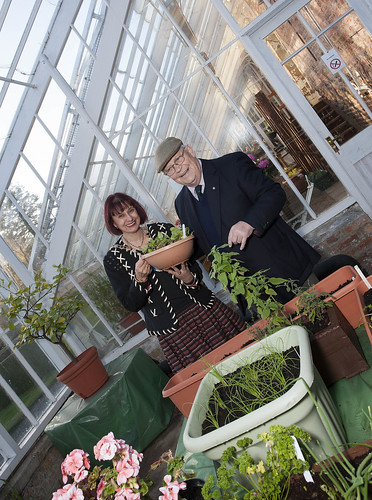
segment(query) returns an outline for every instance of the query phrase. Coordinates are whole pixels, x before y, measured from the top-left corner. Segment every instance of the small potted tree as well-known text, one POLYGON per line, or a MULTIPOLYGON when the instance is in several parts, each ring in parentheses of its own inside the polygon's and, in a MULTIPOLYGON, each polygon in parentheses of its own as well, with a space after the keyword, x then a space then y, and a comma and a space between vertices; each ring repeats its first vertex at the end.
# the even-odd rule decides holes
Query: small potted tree
POLYGON ((49 284, 39 271, 35 274, 34 281, 30 286, 21 286, 14 292, 14 282, 5 284, 4 280, 0 280, 0 286, 8 295, 3 300, 2 314, 5 319, 4 327, 13 330, 18 330, 18 340, 15 347, 38 340, 46 340, 61 347, 71 361, 57 376, 57 380, 65 384, 82 398, 88 397, 98 390, 108 379, 108 375, 98 355, 96 347, 92 346, 76 357, 69 347, 64 337, 67 327, 83 305, 83 299, 77 295, 65 294, 57 296, 57 291, 70 270, 59 264, 56 268, 56 273, 49 284), (22 324, 18 327, 14 324, 19 319, 22 324))

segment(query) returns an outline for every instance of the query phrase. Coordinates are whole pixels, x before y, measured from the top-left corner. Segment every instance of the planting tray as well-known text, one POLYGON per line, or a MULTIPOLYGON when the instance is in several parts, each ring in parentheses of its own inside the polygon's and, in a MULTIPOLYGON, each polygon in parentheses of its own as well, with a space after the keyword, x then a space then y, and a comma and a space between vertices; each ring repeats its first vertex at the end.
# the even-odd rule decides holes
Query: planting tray
MULTIPOLYGON (((372 330, 368 321, 367 320, 364 309, 365 305, 363 297, 364 294, 368 289, 365 283, 361 280, 355 289, 355 293, 358 310, 358 314, 359 318, 357 327, 363 324, 366 330, 370 342, 372 345, 372 330)), ((367 281, 372 285, 372 275, 367 277, 367 281)))
POLYGON ((245 437, 250 437, 253 441, 248 451, 255 460, 265 460, 266 454, 265 444, 258 440, 257 435, 268 430, 271 425, 278 424, 288 426, 294 424, 306 430, 312 437, 312 447, 319 456, 324 456, 317 442, 327 450, 331 440, 326 425, 308 393, 302 379, 307 383, 313 396, 323 410, 335 438, 339 445, 347 441, 340 418, 328 391, 324 383, 313 364, 309 336, 304 328, 297 326, 291 326, 277 332, 267 338, 248 347, 218 364, 219 371, 225 374, 235 371, 238 367, 261 358, 267 353, 267 348, 283 351, 298 345, 300 357, 300 379, 283 395, 277 399, 250 413, 207 434, 202 435, 201 427, 206 413, 206 405, 214 386, 218 381, 212 372, 207 373, 200 384, 188 419, 186 423, 183 439, 186 450, 193 453, 202 452, 209 458, 216 461, 220 460, 224 450, 231 446, 236 446, 237 441, 245 437))
MULTIPOLYGON (((189 416, 194 398, 201 381, 205 375, 210 369, 211 366, 234 354, 243 348, 249 343, 253 342, 255 338, 250 328, 245 330, 231 339, 227 341, 222 345, 206 355, 201 359, 191 364, 173 376, 169 381, 162 391, 163 397, 169 397, 175 405, 185 417, 189 416)), ((255 328, 265 321, 261 320, 254 325, 255 328)))
MULTIPOLYGON (((356 328, 360 323, 360 317, 357 297, 355 291, 358 285, 362 281, 355 269, 351 266, 344 266, 317 283, 312 287, 318 292, 332 293, 333 299, 328 299, 334 301, 353 328, 356 328), (345 283, 348 283, 338 290, 336 289, 345 283)), ((296 302, 297 298, 295 298, 285 304, 285 309, 290 315, 296 312, 296 302)))

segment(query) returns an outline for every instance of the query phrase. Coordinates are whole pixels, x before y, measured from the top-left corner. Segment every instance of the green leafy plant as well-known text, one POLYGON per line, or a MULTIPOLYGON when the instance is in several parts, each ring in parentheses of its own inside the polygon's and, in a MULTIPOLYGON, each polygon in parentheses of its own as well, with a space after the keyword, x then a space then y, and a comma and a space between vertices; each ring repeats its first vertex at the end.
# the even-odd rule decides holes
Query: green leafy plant
POLYGON ((173 451, 169 450, 160 456, 159 460, 153 463, 150 468, 150 472, 160 467, 162 463, 166 463, 166 470, 167 474, 172 476, 175 481, 184 481, 190 478, 195 477, 195 473, 188 474, 184 470, 184 464, 185 466, 184 456, 173 456, 172 452, 173 451))
POLYGON ((79 295, 72 295, 64 294, 56 297, 57 289, 65 279, 69 269, 59 264, 56 268, 56 272, 50 284, 45 280, 40 271, 35 274, 34 281, 31 285, 20 287, 17 291, 13 290, 14 282, 9 282, 7 286, 2 278, 0 282, 0 287, 8 293, 7 297, 3 299, 2 315, 6 320, 4 326, 12 330, 16 330, 15 322, 18 318, 22 321, 18 334, 18 340, 15 347, 38 340, 47 340, 61 347, 72 361, 76 358, 64 341, 63 337, 69 324, 81 308, 84 302, 79 295))
POLYGON ((294 425, 287 427, 279 425, 272 425, 267 432, 262 433, 257 436, 268 447, 265 464, 261 459, 257 464, 249 453, 249 447, 252 443, 251 438, 245 438, 236 442, 239 450, 235 447, 231 447, 224 451, 219 468, 217 470, 217 482, 211 474, 207 479, 203 488, 202 493, 205 500, 219 499, 224 500, 230 500, 236 498, 252 499, 279 500, 287 497, 289 489, 291 475, 302 473, 310 468, 308 462, 296 457, 293 436, 302 442, 310 442, 310 437, 308 433, 294 425))
POLYGON ((368 490, 372 483, 372 446, 364 443, 353 443, 348 446, 353 446, 358 444, 366 447, 366 456, 358 466, 353 465, 336 441, 330 424, 322 408, 314 397, 307 383, 302 379, 307 391, 318 411, 328 432, 331 441, 328 446, 329 452, 321 448, 322 452, 325 456, 332 456, 325 461, 319 458, 306 443, 304 445, 309 453, 321 470, 321 477, 325 484, 323 488, 331 499, 360 500, 366 500, 370 499, 368 490), (333 458, 337 453, 337 459, 333 458))
MULTIPOLYGON (((183 231, 181 227, 172 227, 170 236, 163 232, 158 233, 156 237, 150 240, 143 250, 143 253, 146 254, 164 247, 181 240, 184 238, 183 231)), ((190 236, 190 232, 189 228, 185 228, 186 236, 190 236)))
POLYGON ((271 334, 277 329, 282 328, 291 324, 289 320, 284 313, 284 306, 276 299, 277 293, 274 287, 283 286, 289 291, 293 288, 293 282, 282 278, 270 277, 265 274, 267 270, 261 270, 249 276, 249 272, 235 256, 240 254, 236 252, 220 252, 228 245, 223 245, 219 247, 214 246, 209 254, 212 258, 210 276, 220 281, 224 289, 230 291, 231 299, 234 303, 238 303, 238 295, 244 296, 247 302, 247 307, 250 308, 254 305, 259 315, 262 319, 268 319, 267 328, 271 334))
POLYGON ((333 301, 329 300, 325 300, 332 297, 332 295, 326 292, 319 292, 313 287, 310 288, 305 290, 298 289, 296 304, 296 315, 302 315, 306 317, 310 322, 314 324, 317 318, 322 318, 325 314, 328 308, 333 307, 333 301))
POLYGON ((256 354, 255 358, 227 374, 223 374, 218 366, 211 368, 210 373, 217 381, 213 388, 207 404, 203 428, 208 432, 227 424, 275 400, 287 392, 297 379, 299 372, 299 357, 295 349, 281 350, 266 347, 259 350, 259 359, 256 354))

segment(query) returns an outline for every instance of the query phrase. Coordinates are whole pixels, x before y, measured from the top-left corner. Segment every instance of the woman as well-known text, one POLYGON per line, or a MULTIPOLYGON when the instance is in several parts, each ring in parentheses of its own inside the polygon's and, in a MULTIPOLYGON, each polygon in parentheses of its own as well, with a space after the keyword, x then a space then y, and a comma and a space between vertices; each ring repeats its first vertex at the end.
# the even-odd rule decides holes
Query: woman
POLYGON ((160 231, 169 235, 172 225, 168 223, 153 223, 142 226, 147 220, 147 215, 144 209, 135 199, 123 193, 114 193, 106 199, 104 209, 105 224, 109 232, 121 236, 104 257, 104 267, 116 295, 125 308, 131 311, 143 311, 148 334, 157 336, 166 359, 173 373, 175 373, 214 349, 243 330, 245 326, 244 321, 235 313, 218 299, 202 282, 202 273, 198 264, 192 261, 166 271, 162 271, 152 268, 142 256, 142 250, 151 238, 155 238, 160 231))

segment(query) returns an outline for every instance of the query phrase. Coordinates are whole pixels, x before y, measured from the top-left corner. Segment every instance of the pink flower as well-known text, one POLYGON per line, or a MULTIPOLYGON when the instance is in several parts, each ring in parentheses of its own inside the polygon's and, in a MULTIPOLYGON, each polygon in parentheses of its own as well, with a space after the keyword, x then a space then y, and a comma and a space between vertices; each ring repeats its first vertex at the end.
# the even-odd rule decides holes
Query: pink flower
POLYGON ((96 494, 97 500, 101 500, 102 497, 101 496, 105 486, 105 483, 102 477, 97 487, 96 494))
POLYGON ((265 160, 261 160, 258 164, 259 169, 260 168, 264 168, 271 163, 270 162, 270 161, 266 159, 265 160))
POLYGON ((116 470, 118 471, 117 482, 118 486, 119 485, 126 483, 129 478, 135 476, 134 471, 135 473, 135 469, 129 464, 127 459, 121 459, 116 466, 116 470))
POLYGON ((69 492, 70 492, 70 496, 69 499, 74 500, 84 500, 84 494, 82 490, 75 485, 73 483, 72 487, 69 492))
POLYGON ((112 432, 110 432, 100 440, 94 447, 94 455, 97 460, 112 460, 115 455, 118 449, 118 445, 116 441, 112 432))
POLYGON ((76 473, 74 477, 75 482, 78 483, 84 479, 88 476, 88 471, 84 468, 80 468, 76 473))
POLYGON ((159 500, 178 500, 178 494, 180 489, 186 489, 187 487, 186 483, 184 482, 179 483, 176 481, 172 481, 172 479, 171 475, 166 475, 164 478, 164 482, 167 484, 163 487, 159 488, 160 492, 164 494, 160 496, 159 495, 159 500))
POLYGON ((68 454, 64 460, 61 465, 61 470, 64 484, 65 482, 66 484, 68 475, 76 475, 79 471, 81 479, 77 480, 77 482, 82 479, 81 472, 85 466, 88 470, 90 468, 90 464, 88 458, 88 454, 80 449, 75 449, 68 454))
POLYGON ((130 488, 128 488, 123 491, 125 491, 124 495, 126 495, 123 497, 119 497, 115 496, 115 500, 124 500, 140 500, 140 493, 136 493, 130 488))
POLYGON ((61 489, 60 489, 53 493, 53 495, 52 500, 84 500, 84 496, 83 491, 74 484, 67 484, 61 489))

